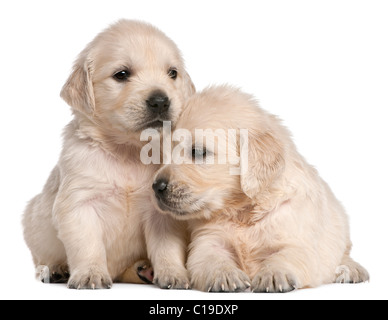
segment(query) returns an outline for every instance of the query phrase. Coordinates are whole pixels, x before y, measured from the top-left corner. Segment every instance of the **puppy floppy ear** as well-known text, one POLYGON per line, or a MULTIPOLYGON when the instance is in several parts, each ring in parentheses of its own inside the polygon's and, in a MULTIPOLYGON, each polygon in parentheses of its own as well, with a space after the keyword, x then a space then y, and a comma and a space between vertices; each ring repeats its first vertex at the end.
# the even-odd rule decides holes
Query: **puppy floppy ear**
POLYGON ((247 196, 253 200, 258 200, 261 194, 267 190, 271 185, 282 173, 285 166, 284 153, 284 147, 280 141, 274 137, 272 133, 268 132, 262 133, 250 130, 247 136, 241 138, 242 151, 240 155, 241 159, 241 184, 242 190, 247 196))
POLYGON ((187 98, 195 94, 196 92, 196 88, 190 76, 185 69, 182 71, 182 75, 184 90, 184 94, 187 98))
POLYGON ((61 96, 73 109, 82 113, 86 115, 92 115, 95 109, 95 100, 94 95, 93 84, 91 80, 91 62, 81 56, 75 64, 72 73, 63 87, 61 92, 61 96))

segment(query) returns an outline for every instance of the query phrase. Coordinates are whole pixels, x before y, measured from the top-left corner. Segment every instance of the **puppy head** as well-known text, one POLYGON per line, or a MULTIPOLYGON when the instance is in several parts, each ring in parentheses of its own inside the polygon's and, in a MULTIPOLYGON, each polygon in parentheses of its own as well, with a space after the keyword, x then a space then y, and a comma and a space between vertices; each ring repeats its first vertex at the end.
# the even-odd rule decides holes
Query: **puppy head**
POLYGON ((154 201, 161 212, 170 214, 179 219, 208 218, 232 209, 240 210, 260 202, 260 198, 271 186, 282 173, 284 166, 284 148, 276 132, 277 120, 260 109, 252 97, 237 90, 229 87, 218 87, 208 89, 190 98, 178 122, 174 135, 182 129, 188 130, 190 138, 176 144, 173 151, 172 164, 167 165, 160 169, 155 178, 153 186, 155 193, 154 201), (203 136, 198 135, 198 129, 203 129, 203 136), (240 170, 240 174, 235 174, 237 165, 240 170), (186 160, 182 161, 182 153, 186 155, 186 160), (227 140, 222 139, 223 133, 227 140), (244 136, 242 129, 246 129, 244 136))
POLYGON ((122 20, 98 35, 85 49, 80 55, 74 66, 73 72, 64 86, 61 93, 62 98, 72 107, 75 114, 88 119, 103 130, 108 130, 124 137, 135 133, 139 134, 143 130, 149 128, 160 128, 163 121, 171 121, 175 123, 181 113, 183 101, 196 91, 189 76, 185 70, 184 64, 177 46, 160 31, 150 25, 134 21, 122 20))

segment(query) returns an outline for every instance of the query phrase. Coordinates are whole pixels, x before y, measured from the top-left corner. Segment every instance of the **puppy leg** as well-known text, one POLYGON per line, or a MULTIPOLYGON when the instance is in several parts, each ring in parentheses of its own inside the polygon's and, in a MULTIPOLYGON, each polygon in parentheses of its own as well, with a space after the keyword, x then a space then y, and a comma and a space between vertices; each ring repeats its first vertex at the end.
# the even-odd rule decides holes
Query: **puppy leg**
POLYGON ((193 288, 207 292, 239 292, 244 291, 251 286, 250 279, 243 271, 239 269, 231 252, 225 245, 223 238, 212 237, 206 234, 201 237, 198 237, 192 241, 190 254, 188 260, 188 268, 191 278, 193 288))
POLYGON ((112 281, 107 268, 107 263, 106 252, 103 237, 103 227, 99 218, 93 206, 89 205, 85 205, 66 213, 62 210, 57 208, 61 213, 58 214, 59 228, 59 237, 65 245, 71 276, 68 284, 68 288, 73 289, 110 289, 112 286, 112 281))
POLYGON ((40 195, 33 200, 27 208, 25 214, 23 222, 24 226, 24 233, 26 242, 31 251, 35 266, 36 278, 45 283, 66 283, 69 277, 69 274, 67 266, 67 259, 65 249, 63 243, 58 239, 56 230, 52 223, 52 217, 48 214, 51 210, 42 206, 41 200, 46 195, 40 195))
POLYGON ((189 289, 190 283, 187 271, 185 267, 187 245, 186 242, 186 225, 182 222, 176 221, 169 217, 153 212, 150 218, 146 220, 146 236, 147 248, 151 262, 154 268, 154 283, 163 289, 189 289))
POLYGON ((370 280, 369 274, 367 270, 351 258, 347 252, 344 256, 340 266, 336 268, 336 273, 334 283, 361 283, 366 282, 370 280))
POLYGON ((308 255, 304 251, 303 249, 295 248, 285 248, 273 254, 261 263, 258 271, 252 282, 252 291, 258 293, 286 293, 310 285, 310 275, 311 269, 308 255))
POLYGON ((65 249, 63 244, 58 238, 58 233, 56 228, 53 223, 53 216, 52 218, 53 206, 57 195, 59 184, 59 171, 56 167, 52 172, 46 184, 42 193, 31 200, 26 209, 23 217, 24 237, 27 244, 32 254, 36 270, 36 277, 41 281, 45 283, 66 283, 69 277, 69 274, 66 261, 67 261, 65 249))
POLYGON ((281 267, 275 268, 271 267, 258 273, 255 277, 253 281, 253 292, 258 293, 285 293, 290 292, 298 288, 298 281, 293 272, 281 267))

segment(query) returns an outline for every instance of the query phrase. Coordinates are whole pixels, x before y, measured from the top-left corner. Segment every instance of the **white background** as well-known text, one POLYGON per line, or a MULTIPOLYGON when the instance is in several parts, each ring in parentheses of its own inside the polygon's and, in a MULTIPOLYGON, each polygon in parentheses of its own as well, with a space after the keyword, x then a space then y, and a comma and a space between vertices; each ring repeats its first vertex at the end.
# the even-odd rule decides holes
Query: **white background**
POLYGON ((388 142, 388 1, 366 0, 246 1, 208 0, 182 1, 114 0, 18 1, 1 1, 0 8, 0 146, 1 150, 0 165, 0 254, 0 298, 69 299, 343 299, 387 299, 388 193, 388 142), (300 152, 315 166, 329 183, 349 213, 354 246, 353 257, 370 271, 371 283, 359 285, 330 285, 283 295, 229 294, 208 294, 196 292, 163 291, 151 286, 117 285, 110 291, 80 292, 67 290, 64 285, 43 285, 35 280, 31 256, 22 238, 21 216, 27 201, 40 192, 59 155, 62 129, 71 119, 69 108, 59 97, 59 92, 69 73, 75 57, 97 33, 119 18, 139 19, 153 23, 173 39, 183 52, 189 72, 199 90, 210 84, 232 83, 257 96, 264 108, 282 117, 293 133, 300 152))

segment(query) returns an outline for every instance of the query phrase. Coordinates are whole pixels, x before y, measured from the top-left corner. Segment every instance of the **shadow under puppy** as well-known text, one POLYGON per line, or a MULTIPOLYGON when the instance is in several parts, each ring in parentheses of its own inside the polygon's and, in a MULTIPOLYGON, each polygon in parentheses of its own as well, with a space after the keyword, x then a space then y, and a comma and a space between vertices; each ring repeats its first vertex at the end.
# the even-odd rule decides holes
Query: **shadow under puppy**
POLYGON ((72 72, 61 93, 62 98, 73 108, 74 120, 64 129, 64 145, 58 164, 52 172, 41 194, 32 199, 25 212, 23 222, 25 239, 32 253, 35 267, 46 266, 53 281, 66 281, 69 276, 68 287, 76 289, 110 288, 113 281, 140 282, 139 276, 151 280, 153 275, 135 262, 149 257, 154 267, 155 278, 154 282, 163 288, 189 288, 188 274, 185 268, 186 250, 182 226, 171 218, 163 217, 156 211, 151 202, 152 190, 150 184, 159 165, 144 165, 140 159, 140 152, 145 142, 140 141, 141 131, 150 128, 160 129, 164 121, 176 122, 182 110, 183 102, 196 90, 186 70, 180 52, 174 42, 153 26, 135 21, 121 20, 100 34, 81 52, 72 72), (133 264, 135 269, 125 270, 133 264))
POLYGON ((287 130, 278 118, 262 110, 251 96, 229 86, 210 88, 191 97, 177 125, 175 133, 181 152, 173 152, 172 164, 165 166, 157 173, 153 187, 155 194, 154 201, 162 213, 167 213, 179 220, 188 220, 191 231, 191 241, 187 266, 193 287, 202 291, 223 292, 243 291, 250 287, 255 292, 288 292, 298 288, 314 287, 333 282, 359 283, 369 280, 368 272, 350 258, 351 245, 348 220, 345 211, 328 186, 298 152, 287 130), (226 144, 216 143, 222 139, 213 134, 221 129, 229 136, 227 129, 235 129, 236 138, 226 144), (181 141, 178 133, 180 129, 188 129, 189 137, 181 141), (232 174, 236 168, 231 163, 238 163, 240 157, 240 175, 232 174), (240 129, 247 129, 247 135, 243 137, 240 129), (208 130, 198 136, 198 129, 208 130), (246 154, 238 154, 238 150, 246 150, 246 154), (230 161, 220 163, 219 159, 227 159, 230 161))

